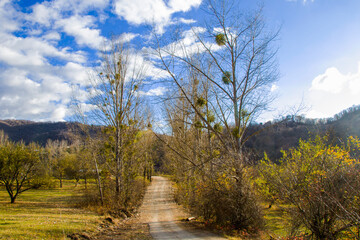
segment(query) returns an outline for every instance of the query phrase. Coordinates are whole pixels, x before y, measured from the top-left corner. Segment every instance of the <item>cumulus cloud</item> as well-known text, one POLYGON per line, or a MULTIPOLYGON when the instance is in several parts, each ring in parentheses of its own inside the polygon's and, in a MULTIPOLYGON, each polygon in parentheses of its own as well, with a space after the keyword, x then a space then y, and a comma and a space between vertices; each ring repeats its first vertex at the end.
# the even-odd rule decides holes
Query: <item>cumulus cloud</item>
POLYGON ((52 32, 49 32, 43 35, 43 39, 48 40, 55 40, 57 41, 61 39, 61 37, 59 33, 54 31, 50 31, 52 32))
POLYGON ((57 48, 45 40, 39 38, 33 37, 27 37, 23 38, 8 34, 0 34, 0 39, 1 43, 0 48, 0 62, 2 62, 12 66, 20 66, 33 65, 37 66, 44 65, 48 61, 45 57, 54 57, 66 60, 70 60, 80 62, 84 62, 85 60, 84 54, 81 52, 70 52, 68 48, 57 48))
POLYGON ((11 3, 13 3, 9 0, 0 0, 0 17, 1 27, 0 31, 3 32, 12 32, 17 30, 20 28, 20 24, 17 20, 17 17, 18 15, 14 7, 11 3))
POLYGON ((147 92, 141 91, 138 92, 140 96, 160 96, 164 95, 164 93, 168 91, 168 89, 164 87, 156 87, 158 88, 151 89, 148 91, 147 92))
POLYGON ((173 13, 180 12, 184 12, 188 11, 192 8, 195 8, 200 6, 202 0, 170 0, 167 4, 162 0, 134 0, 130 1, 126 0, 115 0, 114 5, 114 11, 120 18, 124 19, 130 23, 135 25, 146 24, 155 24, 156 29, 158 33, 164 33, 164 27, 171 24, 171 17, 173 13))
POLYGON ((130 42, 135 38, 139 36, 141 34, 129 33, 123 33, 119 36, 118 41, 121 43, 125 43, 130 42))
POLYGON ((311 87, 309 90, 309 99, 312 104, 312 110, 308 113, 308 117, 330 117, 344 109, 350 107, 355 104, 355 105, 360 104, 360 63, 359 63, 357 72, 344 74, 334 67, 328 68, 324 73, 319 75, 313 79, 311 87))
POLYGON ((50 6, 50 2, 45 2, 42 4, 36 4, 36 5, 32 7, 32 14, 27 15, 26 17, 27 19, 32 21, 43 25, 47 27, 51 26, 51 25, 55 19, 59 18, 60 13, 57 9, 50 6))
POLYGON ((171 0, 168 2, 168 6, 175 12, 179 11, 186 12, 190 10, 191 8, 200 6, 202 0, 171 0))
POLYGON ((325 72, 325 73, 318 76, 312 81, 312 85, 310 89, 311 90, 316 90, 328 92, 333 93, 337 93, 341 92, 346 85, 350 81, 351 77, 349 75, 347 76, 340 73, 338 69, 334 67, 330 68, 328 68, 325 72))
POLYGON ((82 86, 86 86, 88 83, 88 72, 91 70, 88 68, 83 66, 83 65, 73 62, 68 62, 65 66, 57 68, 63 73, 63 76, 67 79, 68 79, 74 84, 79 84, 82 86))
POLYGON ((109 0, 71 0, 73 1, 65 0, 54 0, 52 1, 43 1, 45 2, 35 4, 32 8, 32 14, 27 15, 27 19, 48 26, 52 24, 54 20, 61 18, 64 13, 69 13, 70 11, 73 15, 85 13, 91 10, 95 9, 99 11, 103 11, 109 4, 109 0))
POLYGON ((76 42, 80 45, 85 45, 91 47, 95 49, 99 48, 101 44, 105 42, 105 38, 100 35, 100 29, 91 29, 94 25, 94 17, 90 16, 83 16, 75 15, 68 18, 57 21, 57 26, 60 26, 64 32, 71 36, 75 37, 76 42))
POLYGON ((126 73, 128 74, 127 78, 131 78, 135 73, 135 75, 139 74, 142 78, 147 79, 145 78, 158 79, 165 78, 169 75, 168 74, 165 70, 160 69, 155 66, 154 63, 145 58, 142 54, 144 50, 139 52, 134 51, 134 52, 128 54, 127 66, 129 71, 126 73))
POLYGON ((351 95, 355 95, 360 94, 360 62, 358 65, 358 72, 345 74, 341 73, 337 68, 333 67, 327 69, 324 74, 321 74, 315 78, 312 82, 312 87, 311 85, 310 91, 321 91, 336 94, 347 92, 351 94, 351 95))
POLYGON ((29 119, 41 121, 59 121, 64 119, 65 115, 53 114, 55 112, 60 108, 66 108, 66 101, 63 99, 69 99, 71 92, 70 86, 63 82, 61 78, 57 78, 51 75, 49 76, 43 75, 44 79, 39 79, 39 82, 32 79, 29 72, 15 68, 11 68, 4 71, 0 74, 0 83, 2 87, 0 89, 0 114, 1 118, 15 119, 29 119))
POLYGON ((42 66, 33 66, 11 67, 1 72, 0 77, 0 119, 29 119, 37 121, 62 121, 72 114, 68 108, 72 97, 76 95, 80 101, 86 101, 86 94, 84 90, 80 88, 75 88, 75 86, 84 86, 87 82, 87 73, 89 69, 75 62, 69 62, 64 66, 53 66, 49 64, 42 66))
POLYGON ((26 15, 25 19, 31 22, 38 24, 43 27, 49 28, 53 31, 61 31, 70 36, 73 36, 78 44, 82 46, 86 45, 86 46, 97 49, 106 40, 101 36, 100 31, 95 24, 97 20, 94 16, 84 15, 88 11, 95 9, 101 13, 109 4, 108 0, 104 1, 100 0, 76 0, 72 1, 64 0, 55 0, 53 1, 47 1, 35 4, 32 8, 32 12, 26 15))
POLYGON ((172 54, 180 57, 184 57, 193 55, 193 54, 206 51, 206 49, 209 49, 214 52, 220 50, 222 47, 214 43, 209 42, 205 42, 201 43, 198 39, 198 35, 199 35, 203 34, 206 30, 205 28, 199 27, 192 27, 192 28, 188 30, 183 32, 181 35, 181 39, 178 40, 169 44, 162 49, 163 51, 163 56, 167 56, 168 54, 172 54))

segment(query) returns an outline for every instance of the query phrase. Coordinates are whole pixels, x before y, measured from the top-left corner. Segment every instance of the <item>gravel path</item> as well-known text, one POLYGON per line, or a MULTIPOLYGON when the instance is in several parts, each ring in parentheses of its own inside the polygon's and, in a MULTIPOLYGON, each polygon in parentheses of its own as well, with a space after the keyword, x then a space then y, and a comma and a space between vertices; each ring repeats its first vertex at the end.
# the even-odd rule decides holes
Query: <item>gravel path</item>
POLYGON ((150 227, 150 233, 154 239, 189 239, 193 240, 200 239, 212 240, 221 239, 225 239, 210 233, 193 229, 185 229, 181 227, 180 219, 186 215, 183 213, 173 200, 170 181, 163 177, 155 176, 145 195, 143 206, 140 209, 140 214, 143 221, 148 223, 150 227))

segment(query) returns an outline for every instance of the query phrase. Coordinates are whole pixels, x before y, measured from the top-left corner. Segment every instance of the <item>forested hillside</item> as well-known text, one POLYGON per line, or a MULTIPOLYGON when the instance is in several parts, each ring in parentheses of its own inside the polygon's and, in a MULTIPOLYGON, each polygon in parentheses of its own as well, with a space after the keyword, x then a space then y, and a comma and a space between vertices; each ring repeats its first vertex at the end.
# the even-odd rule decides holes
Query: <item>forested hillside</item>
MULTIPOLYGON (((45 146, 48 140, 57 140, 61 141, 64 140, 70 143, 74 140, 74 132, 78 132, 80 124, 71 122, 36 122, 24 120, 0 120, 0 130, 3 130, 10 140, 17 142, 22 141, 27 144, 31 142, 35 142, 43 146, 45 146)), ((92 129, 95 131, 100 127, 93 127, 92 129)))
POLYGON ((360 106, 355 106, 342 111, 331 118, 321 119, 309 119, 298 116, 288 116, 281 119, 270 122, 270 121, 263 124, 253 124, 248 129, 248 136, 255 135, 250 137, 245 146, 252 149, 256 155, 255 159, 259 159, 263 157, 264 152, 266 152, 270 159, 275 161, 282 156, 280 150, 287 150, 298 145, 300 139, 306 140, 317 135, 321 135, 328 134, 334 143, 339 143, 345 141, 348 136, 360 136, 360 106))

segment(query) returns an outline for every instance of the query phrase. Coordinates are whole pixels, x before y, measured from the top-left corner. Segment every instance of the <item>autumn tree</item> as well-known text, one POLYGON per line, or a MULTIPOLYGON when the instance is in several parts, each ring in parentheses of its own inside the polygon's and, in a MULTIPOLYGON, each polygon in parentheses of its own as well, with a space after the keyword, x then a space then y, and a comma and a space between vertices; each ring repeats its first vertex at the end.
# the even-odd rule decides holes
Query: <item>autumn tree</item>
POLYGON ((35 144, 31 144, 27 146, 23 143, 15 143, 8 141, 2 141, 2 144, 0 146, 0 181, 5 187, 11 199, 11 203, 15 203, 16 198, 22 193, 31 189, 36 189, 47 183, 47 176, 41 171, 41 167, 39 163, 39 157, 40 147, 35 144))
POLYGON ((260 166, 260 172, 265 182, 262 186, 268 194, 277 198, 281 203, 285 203, 287 207, 285 209, 293 219, 292 224, 294 232, 305 227, 315 239, 337 239, 346 231, 350 232, 353 238, 358 238, 358 230, 354 232, 354 227, 359 225, 358 211, 360 192, 358 191, 360 178, 359 166, 360 166, 359 158, 354 158, 351 153, 359 150, 359 141, 350 137, 348 146, 339 146, 333 145, 329 142, 327 137, 318 137, 306 141, 300 141, 299 146, 283 152, 283 156, 279 164, 274 164, 265 157, 260 166))
MULTIPOLYGON (((156 158, 158 157, 156 151, 155 146, 156 148, 155 143, 156 139, 154 134, 151 129, 146 130, 142 131, 136 144, 135 156, 136 160, 138 163, 138 168, 143 171, 142 172, 143 177, 144 181, 149 180, 147 181, 151 181, 151 178, 154 173, 154 163, 157 159, 156 158)), ((151 127, 149 124, 149 128, 151 127)))
POLYGON ((62 141, 56 140, 54 141, 48 140, 45 149, 48 155, 48 158, 51 164, 52 174, 55 178, 59 179, 59 187, 62 188, 63 186, 63 180, 65 176, 65 170, 67 166, 67 158, 66 160, 67 151, 69 147, 67 142, 66 141, 62 141))

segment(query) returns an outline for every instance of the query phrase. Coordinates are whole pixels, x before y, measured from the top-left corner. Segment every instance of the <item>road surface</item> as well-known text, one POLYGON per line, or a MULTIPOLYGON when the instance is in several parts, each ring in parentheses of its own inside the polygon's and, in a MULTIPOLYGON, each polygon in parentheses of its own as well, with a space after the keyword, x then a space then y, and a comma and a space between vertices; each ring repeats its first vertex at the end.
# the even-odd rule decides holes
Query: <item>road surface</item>
POLYGON ((143 204, 139 211, 142 219, 150 225, 150 233, 154 239, 162 240, 167 239, 171 240, 178 239, 187 239, 192 240, 203 239, 210 240, 225 239, 210 233, 193 229, 185 229, 181 227, 180 219, 184 214, 173 200, 171 184, 167 178, 155 176, 145 195, 143 204))

